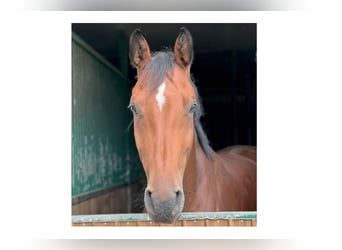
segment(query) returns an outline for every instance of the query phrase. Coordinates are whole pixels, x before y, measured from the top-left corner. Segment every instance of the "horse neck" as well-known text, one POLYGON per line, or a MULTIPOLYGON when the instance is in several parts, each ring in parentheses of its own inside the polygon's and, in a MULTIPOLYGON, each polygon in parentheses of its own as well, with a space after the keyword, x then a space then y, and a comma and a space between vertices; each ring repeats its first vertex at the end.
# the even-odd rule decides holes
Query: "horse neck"
POLYGON ((196 203, 198 199, 196 196, 203 191, 203 187, 213 187, 217 184, 211 182, 215 179, 210 177, 213 173, 210 169, 213 169, 213 157, 216 157, 216 153, 212 150, 212 157, 208 158, 201 147, 199 143, 196 135, 195 134, 193 144, 187 163, 183 179, 183 188, 185 196, 186 201, 184 210, 190 210, 201 205, 196 203))

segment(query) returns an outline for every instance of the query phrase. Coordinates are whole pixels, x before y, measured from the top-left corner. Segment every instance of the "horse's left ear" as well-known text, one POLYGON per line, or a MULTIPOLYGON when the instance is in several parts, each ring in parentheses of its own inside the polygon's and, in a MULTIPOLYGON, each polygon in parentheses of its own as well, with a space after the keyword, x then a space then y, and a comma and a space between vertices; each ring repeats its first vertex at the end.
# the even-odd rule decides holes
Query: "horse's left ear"
POLYGON ((175 43, 174 50, 174 54, 176 63, 182 67, 185 68, 192 65, 191 64, 193 59, 193 44, 192 37, 189 31, 184 27, 182 27, 178 36, 175 43))

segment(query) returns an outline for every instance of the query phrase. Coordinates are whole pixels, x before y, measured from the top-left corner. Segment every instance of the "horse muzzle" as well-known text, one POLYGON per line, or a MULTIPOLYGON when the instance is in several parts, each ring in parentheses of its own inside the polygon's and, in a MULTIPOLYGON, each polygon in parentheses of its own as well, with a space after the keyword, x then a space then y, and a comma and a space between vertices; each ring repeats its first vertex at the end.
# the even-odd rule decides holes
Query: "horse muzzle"
POLYGON ((182 188, 175 192, 171 191, 165 199, 165 197, 161 198, 158 192, 153 192, 147 188, 145 191, 145 196, 144 200, 146 209, 149 215, 154 222, 159 223, 172 223, 178 219, 184 206, 184 193, 182 188))

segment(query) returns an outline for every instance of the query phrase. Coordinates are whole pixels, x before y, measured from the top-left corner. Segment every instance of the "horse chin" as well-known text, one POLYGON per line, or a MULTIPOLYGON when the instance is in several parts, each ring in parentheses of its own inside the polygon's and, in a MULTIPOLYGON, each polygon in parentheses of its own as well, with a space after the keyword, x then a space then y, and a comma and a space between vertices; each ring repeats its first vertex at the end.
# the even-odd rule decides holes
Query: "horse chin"
POLYGON ((183 209, 184 203, 184 195, 183 191, 179 191, 179 193, 172 199, 164 201, 159 201, 156 199, 150 198, 152 197, 146 193, 148 192, 145 192, 145 207, 148 214, 152 221, 156 223, 170 223, 170 224, 176 221, 180 216, 183 209))
POLYGON ((162 213, 155 214, 149 213, 149 215, 153 222, 158 223, 164 223, 171 224, 175 222, 180 216, 181 215, 181 211, 178 211, 180 212, 170 214, 162 213))

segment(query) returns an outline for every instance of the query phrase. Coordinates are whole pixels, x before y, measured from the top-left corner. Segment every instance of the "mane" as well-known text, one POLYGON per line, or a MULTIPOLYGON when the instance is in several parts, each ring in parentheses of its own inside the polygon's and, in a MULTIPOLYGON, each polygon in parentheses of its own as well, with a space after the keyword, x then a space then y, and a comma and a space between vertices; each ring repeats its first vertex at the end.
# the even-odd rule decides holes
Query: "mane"
POLYGON ((212 152, 212 150, 209 144, 209 141, 204 131, 200 121, 201 116, 204 114, 200 97, 199 96, 197 88, 193 82, 191 78, 190 81, 195 91, 195 93, 198 105, 194 112, 194 117, 195 129, 198 140, 201 147, 204 152, 208 158, 211 158, 212 152))
MULTIPOLYGON (((167 50, 156 52, 152 54, 152 58, 148 64, 145 67, 140 77, 142 78, 144 83, 150 92, 159 87, 159 86, 164 79, 168 70, 171 69, 171 74, 173 74, 175 62, 173 52, 168 49, 167 50)), ((190 77, 190 81, 195 91, 197 101, 198 105, 194 112, 194 121, 196 134, 200 145, 203 151, 208 158, 211 158, 212 152, 208 139, 206 135, 200 122, 200 119, 203 114, 203 110, 198 91, 192 79, 190 77)))

